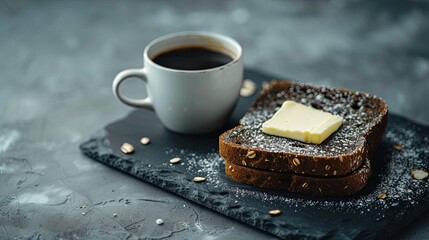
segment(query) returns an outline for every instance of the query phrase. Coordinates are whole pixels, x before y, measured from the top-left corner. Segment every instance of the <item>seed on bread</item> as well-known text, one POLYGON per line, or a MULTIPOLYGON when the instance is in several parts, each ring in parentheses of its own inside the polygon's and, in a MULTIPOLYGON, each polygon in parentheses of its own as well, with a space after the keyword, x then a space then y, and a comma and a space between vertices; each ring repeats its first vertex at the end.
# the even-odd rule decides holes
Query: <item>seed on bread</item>
POLYGON ((319 187, 318 189, 320 193, 322 193, 322 189, 319 187))
POLYGON ((337 171, 335 169, 333 172, 334 177, 336 174, 337 176, 337 171))
POLYGON ((292 160, 294 166, 299 166, 300 164, 300 160, 297 158, 293 158, 293 162, 292 160))
POLYGON ((418 180, 422 180, 428 177, 428 175, 429 175, 427 171, 421 169, 417 169, 413 168, 412 170, 411 168, 411 175, 414 179, 418 180))
POLYGON ((274 210, 269 210, 268 213, 269 215, 276 216, 281 214, 281 210, 277 209, 272 209, 274 210))
POLYGON ((308 187, 308 183, 306 182, 302 184, 302 188, 307 188, 308 187))
POLYGON ((339 159, 340 162, 343 163, 343 156, 340 156, 339 159))
POLYGON ((242 164, 243 166, 247 166, 247 165, 246 161, 242 160, 242 164))
POLYGON ((376 197, 379 199, 383 200, 387 198, 387 194, 385 193, 381 193, 376 197))
POLYGON ((325 168, 325 170, 329 171, 331 167, 328 165, 326 165, 325 168))
POLYGON ((404 147, 400 144, 394 144, 393 146, 396 150, 401 151, 405 150, 404 149, 404 147))
POLYGON ((256 152, 252 150, 250 150, 249 152, 248 150, 246 157, 250 159, 252 159, 256 157, 256 152))
POLYGON ((262 84, 263 89, 268 83, 268 81, 263 81, 262 84))

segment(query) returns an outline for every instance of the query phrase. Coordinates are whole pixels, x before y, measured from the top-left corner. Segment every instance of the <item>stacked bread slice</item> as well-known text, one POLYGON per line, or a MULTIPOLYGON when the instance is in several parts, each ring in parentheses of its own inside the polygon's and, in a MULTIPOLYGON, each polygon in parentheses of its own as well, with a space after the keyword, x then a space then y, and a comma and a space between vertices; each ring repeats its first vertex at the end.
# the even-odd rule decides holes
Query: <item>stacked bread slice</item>
POLYGON ((374 155, 381 140, 387 121, 387 113, 388 107, 385 101, 378 97, 370 94, 323 86, 317 86, 289 81, 271 81, 263 90, 241 121, 240 125, 223 133, 219 138, 220 155, 225 159, 226 174, 235 181, 260 187, 314 195, 335 196, 349 195, 355 193, 365 186, 371 173, 370 160, 374 155), (320 144, 310 144, 283 137, 268 135, 261 131, 262 123, 271 118, 286 100, 290 100, 343 117, 343 125, 328 138, 320 144))

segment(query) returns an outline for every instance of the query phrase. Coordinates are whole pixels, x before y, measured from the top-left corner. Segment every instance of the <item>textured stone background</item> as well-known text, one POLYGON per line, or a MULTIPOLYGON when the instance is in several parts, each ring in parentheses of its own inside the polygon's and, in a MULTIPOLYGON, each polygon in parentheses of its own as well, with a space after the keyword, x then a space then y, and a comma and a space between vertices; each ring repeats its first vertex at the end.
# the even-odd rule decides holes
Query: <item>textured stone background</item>
MULTIPOLYGON (((109 122, 126 115, 131 110, 114 99, 111 92, 111 80, 122 69, 141 66, 143 47, 154 38, 168 33, 186 30, 202 30, 222 33, 237 39, 245 49, 245 66, 298 80, 371 92, 386 99, 391 111, 427 125, 429 120, 427 93, 429 89, 429 2, 421 1, 349 1, 214 1, 39 1, 1 0, 0 8, 0 238, 30 237, 55 238, 163 238, 204 239, 225 238, 244 239, 270 237, 262 232, 231 220, 83 157, 78 150, 79 143, 87 139, 89 135, 109 122), (166 223, 161 228, 154 223, 157 218, 163 218, 166 223), (117 212, 117 219, 111 216, 117 212)), ((397 239, 420 239, 429 237, 429 216, 427 212, 401 234, 397 239)), ((137 79, 124 85, 124 91, 138 98, 144 88, 137 79)))

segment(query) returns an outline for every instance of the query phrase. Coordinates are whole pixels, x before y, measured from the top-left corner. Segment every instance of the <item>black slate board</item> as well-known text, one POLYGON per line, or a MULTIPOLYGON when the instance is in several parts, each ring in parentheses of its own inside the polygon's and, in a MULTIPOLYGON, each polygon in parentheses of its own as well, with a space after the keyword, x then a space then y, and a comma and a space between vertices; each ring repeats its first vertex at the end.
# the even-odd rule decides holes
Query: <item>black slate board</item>
MULTIPOLYGON (((85 143, 79 146, 83 153, 91 158, 150 183, 233 218, 251 225, 285 239, 367 239, 386 238, 392 235, 429 208, 429 180, 414 180, 410 175, 410 168, 429 169, 429 127, 425 127, 393 114, 389 115, 387 130, 376 157, 372 160, 373 174, 367 186, 360 192, 352 197, 342 198, 313 197, 284 192, 260 189, 231 181, 224 173, 224 164, 218 153, 218 137, 221 132, 237 124, 257 95, 240 99, 229 123, 223 129, 211 134, 197 136, 176 134, 164 129, 153 112, 145 110, 136 110, 124 119, 110 124, 85 143), (127 156, 118 150, 123 142, 129 142, 136 147, 135 153, 127 156), (278 208, 282 210, 282 215, 274 217, 268 215, 267 210, 278 208), (152 142, 146 146, 140 145, 139 140, 142 136, 149 136, 152 142), (182 157, 182 163, 173 165, 167 161, 173 157, 182 157), (202 183, 196 183, 191 180, 196 176, 204 176, 208 180, 202 183), (387 193, 387 197, 384 201, 376 198, 379 193, 387 193), (393 144, 400 144, 405 147, 403 151, 395 150, 393 144)), ((246 71, 245 76, 257 82, 259 92, 263 81, 268 81, 274 78, 256 72, 246 71)))

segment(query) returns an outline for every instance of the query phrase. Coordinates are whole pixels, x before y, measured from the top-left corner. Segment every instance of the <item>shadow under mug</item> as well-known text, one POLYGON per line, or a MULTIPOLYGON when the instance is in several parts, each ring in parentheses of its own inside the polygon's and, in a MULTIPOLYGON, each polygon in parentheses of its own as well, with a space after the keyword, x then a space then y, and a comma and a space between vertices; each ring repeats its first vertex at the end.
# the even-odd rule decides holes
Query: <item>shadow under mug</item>
POLYGON ((206 133, 220 128, 228 119, 238 99, 243 77, 242 47, 234 40, 226 36, 214 33, 204 32, 180 32, 167 35, 154 40, 146 46, 143 55, 144 68, 128 69, 117 74, 112 85, 114 95, 122 102, 133 107, 150 109, 155 111, 162 124, 168 129, 178 133, 193 134, 206 133), (183 70, 165 67, 156 63, 152 60, 160 54, 173 50, 188 47, 204 48, 228 54, 233 60, 219 67, 199 70, 183 70), (147 97, 143 99, 134 99, 124 96, 119 90, 120 84, 129 77, 136 77, 142 80, 146 84, 147 97))

